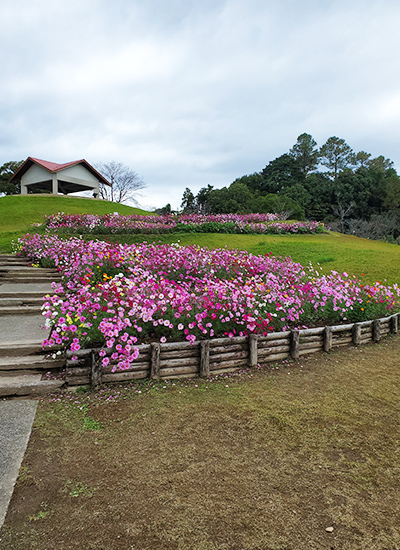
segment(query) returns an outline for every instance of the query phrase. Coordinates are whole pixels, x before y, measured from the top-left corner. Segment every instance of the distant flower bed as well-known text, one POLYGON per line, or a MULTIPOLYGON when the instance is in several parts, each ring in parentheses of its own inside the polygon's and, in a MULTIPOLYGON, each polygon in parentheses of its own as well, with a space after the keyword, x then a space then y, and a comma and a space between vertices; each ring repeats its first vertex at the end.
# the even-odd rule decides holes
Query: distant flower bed
MULTIPOLYGON (((224 248, 211 250, 197 246, 161 245, 145 243, 130 245, 100 241, 85 241, 74 236, 64 240, 56 236, 26 235, 19 240, 21 253, 44 266, 56 265, 62 274, 62 283, 53 283, 56 296, 46 298, 43 310, 48 328, 52 329, 50 338, 44 344, 48 346, 60 345, 75 352, 84 347, 99 345, 112 351, 111 359, 119 369, 127 369, 138 355, 137 342, 185 340, 189 342, 223 336, 245 336, 251 333, 265 335, 272 331, 348 321, 352 322, 375 318, 400 310, 400 289, 397 285, 385 286, 378 282, 374 285, 363 285, 361 281, 344 273, 333 272, 329 275, 320 275, 311 266, 305 267, 289 258, 276 258, 269 255, 257 256, 241 251, 224 248)), ((104 350, 102 362, 106 367, 110 359, 104 350)))
POLYGON ((143 234, 160 234, 176 232, 228 233, 243 234, 270 234, 293 233, 321 233, 326 229, 322 223, 310 221, 306 222, 287 222, 280 220, 278 214, 249 214, 245 215, 231 214, 225 214, 204 216, 195 214, 189 215, 142 216, 138 215, 125 216, 118 214, 97 215, 87 214, 71 214, 59 213, 46 217, 45 224, 48 230, 56 231, 61 234, 80 234, 84 233, 101 234, 120 234, 124 233, 143 234))

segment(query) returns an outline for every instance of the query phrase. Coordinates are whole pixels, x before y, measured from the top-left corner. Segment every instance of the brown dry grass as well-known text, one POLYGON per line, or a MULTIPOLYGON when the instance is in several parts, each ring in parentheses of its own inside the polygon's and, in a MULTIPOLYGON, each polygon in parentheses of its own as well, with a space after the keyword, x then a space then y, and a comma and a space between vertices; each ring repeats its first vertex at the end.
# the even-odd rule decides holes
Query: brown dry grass
POLYGON ((0 550, 104 549, 245 550, 394 550, 400 548, 400 394, 400 336, 379 344, 346 349, 327 355, 317 354, 299 362, 219 380, 148 384, 132 389, 115 388, 96 397, 92 394, 76 394, 58 401, 45 400, 39 410, 21 473, 1 535, 0 550))

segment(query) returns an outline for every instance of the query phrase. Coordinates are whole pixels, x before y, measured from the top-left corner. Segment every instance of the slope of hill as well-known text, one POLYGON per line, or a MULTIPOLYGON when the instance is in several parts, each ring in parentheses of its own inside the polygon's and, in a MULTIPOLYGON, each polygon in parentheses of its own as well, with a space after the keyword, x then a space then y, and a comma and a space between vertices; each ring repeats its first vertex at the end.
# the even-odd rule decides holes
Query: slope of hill
POLYGON ((143 210, 112 202, 89 198, 44 194, 42 195, 16 195, 0 197, 0 252, 11 252, 11 241, 25 233, 32 230, 31 223, 44 223, 45 215, 60 212, 75 213, 103 214, 116 212, 127 215, 132 214, 140 214, 145 215, 150 213, 143 210))

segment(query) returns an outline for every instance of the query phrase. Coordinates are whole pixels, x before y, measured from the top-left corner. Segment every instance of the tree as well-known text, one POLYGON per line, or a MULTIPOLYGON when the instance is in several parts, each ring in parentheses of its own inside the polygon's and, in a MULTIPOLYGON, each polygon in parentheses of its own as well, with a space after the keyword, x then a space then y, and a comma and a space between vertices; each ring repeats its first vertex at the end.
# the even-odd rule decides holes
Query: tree
POLYGON ((245 175, 241 177, 234 180, 233 184, 239 183, 244 184, 251 190, 254 191, 259 191, 261 187, 263 181, 263 177, 261 173, 260 172, 256 172, 256 173, 249 175, 245 175))
POLYGON ((227 188, 218 189, 212 190, 208 198, 208 204, 211 212, 216 214, 219 213, 241 213, 241 214, 253 212, 254 202, 254 196, 251 190, 243 183, 234 182, 227 188))
POLYGON ((303 220, 305 215, 304 210, 297 201, 283 194, 279 195, 275 194, 268 194, 264 196, 260 196, 257 202, 258 205, 257 212, 262 213, 266 212, 277 213, 284 219, 290 218, 299 220, 303 220))
POLYGON ((129 200, 136 204, 138 203, 136 196, 140 195, 139 191, 147 187, 144 181, 140 178, 138 174, 125 165, 114 161, 107 163, 100 163, 95 165, 95 168, 110 182, 111 187, 104 184, 100 184, 100 196, 102 199, 109 200, 113 202, 121 203, 129 200))
POLYGON ((348 217, 354 206, 354 203, 352 203, 345 205, 342 204, 338 198, 336 205, 332 205, 332 209, 335 215, 335 216, 340 218, 340 225, 341 233, 344 233, 345 228, 344 227, 344 221, 346 217, 348 217))
POLYGON ((289 197, 295 201, 306 211, 311 203, 312 197, 311 195, 300 182, 288 188, 284 193, 278 194, 281 196, 283 195, 289 197))
POLYGON ((303 179, 303 175, 298 164, 293 157, 287 154, 284 154, 270 162, 262 171, 263 181, 260 188, 260 192, 263 194, 280 192, 297 183, 303 179))
POLYGON ((336 180, 339 172, 354 164, 355 160, 355 156, 353 151, 349 145, 342 139, 334 136, 329 138, 325 144, 319 150, 321 164, 329 168, 333 174, 334 181, 336 180))
POLYGON ((361 151, 356 154, 354 159, 356 167, 364 167, 368 166, 368 162, 371 156, 371 154, 364 151, 361 151))
POLYGON ((170 203, 169 203, 164 206, 165 207, 158 208, 154 210, 154 213, 161 216, 164 215, 168 215, 172 214, 172 211, 170 203))
POLYGON ((20 182, 10 183, 9 181, 13 174, 17 171, 24 161, 10 161, 0 166, 0 194, 3 193, 7 195, 20 194, 20 182))
POLYGON ((317 142, 308 133, 304 133, 297 137, 297 142, 289 152, 289 154, 297 163, 304 176, 307 176, 307 174, 316 170, 319 159, 319 152, 317 148, 317 142))
POLYGON ((209 183, 207 187, 205 187, 201 188, 196 196, 196 207, 197 213, 206 215, 210 213, 210 208, 208 202, 209 197, 211 192, 212 192, 213 188, 209 183))
POLYGON ((183 213, 187 214, 189 213, 193 213, 195 210, 196 206, 195 201, 195 197, 194 195, 189 188, 186 188, 183 194, 181 205, 182 210, 183 208, 183 213))
POLYGON ((384 173, 393 168, 393 164, 394 164, 391 160, 384 157, 384 156, 381 155, 376 158, 369 160, 367 164, 370 169, 375 171, 378 172, 384 173))
POLYGON ((400 177, 394 174, 386 178, 386 195, 384 201, 384 205, 389 211, 395 209, 400 209, 400 177))
POLYGON ((311 199, 306 208, 306 215, 308 219, 322 221, 331 214, 331 204, 334 199, 333 190, 334 185, 330 178, 324 173, 316 172, 309 175, 304 182, 304 186, 311 199))

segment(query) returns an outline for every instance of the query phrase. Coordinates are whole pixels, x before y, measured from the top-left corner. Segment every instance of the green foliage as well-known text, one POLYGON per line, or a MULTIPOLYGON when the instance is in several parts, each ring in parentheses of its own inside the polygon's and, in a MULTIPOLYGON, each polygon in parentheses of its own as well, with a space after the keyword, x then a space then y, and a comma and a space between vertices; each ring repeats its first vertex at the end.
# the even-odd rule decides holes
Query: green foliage
POLYGON ((91 487, 81 482, 73 482, 69 480, 65 484, 62 492, 66 493, 69 497, 74 498, 82 497, 91 498, 98 487, 91 487))
POLYGON ((12 195, 20 193, 20 182, 10 183, 9 181, 12 176, 18 169, 22 165, 24 161, 11 161, 4 164, 0 168, 0 194, 12 195))
POLYGON ((96 420, 86 415, 83 419, 83 430, 86 431, 97 431, 101 430, 101 426, 99 422, 96 420))
POLYGON ((327 167, 333 174, 334 179, 336 179, 339 171, 343 170, 350 165, 354 164, 355 160, 354 153, 350 146, 342 139, 334 136, 329 138, 325 144, 321 147, 319 152, 321 164, 327 167))
POLYGON ((263 175, 259 172, 255 172, 255 173, 250 175, 246 175, 236 179, 233 183, 234 184, 238 183, 246 185, 249 189, 253 191, 253 192, 260 191, 261 186, 263 181, 263 175))
POLYGON ((269 163, 262 171, 263 181, 260 188, 261 194, 274 193, 278 193, 283 191, 295 184, 303 180, 304 176, 299 165, 293 157, 288 154, 284 154, 269 163))
POLYGON ((319 161, 319 152, 317 148, 317 142, 308 133, 304 133, 297 137, 297 142, 289 152, 299 166, 301 171, 305 176, 316 169, 319 161))
POLYGON ((186 188, 183 194, 181 205, 182 210, 183 208, 183 213, 187 213, 189 214, 194 212, 196 207, 195 202, 195 197, 194 195, 189 188, 186 188))

